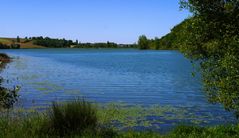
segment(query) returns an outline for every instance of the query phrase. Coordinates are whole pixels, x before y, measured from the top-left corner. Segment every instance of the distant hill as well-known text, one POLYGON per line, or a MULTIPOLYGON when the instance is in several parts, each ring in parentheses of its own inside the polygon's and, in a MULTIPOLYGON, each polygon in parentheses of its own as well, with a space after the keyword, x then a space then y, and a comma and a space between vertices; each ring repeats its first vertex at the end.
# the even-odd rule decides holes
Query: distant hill
POLYGON ((46 47, 38 45, 33 44, 33 41, 29 39, 26 39, 20 38, 20 43, 19 41, 18 43, 16 38, 0 38, 0 43, 4 45, 11 46, 13 44, 19 44, 20 46, 20 48, 27 48, 25 49, 30 48, 46 48, 46 47))

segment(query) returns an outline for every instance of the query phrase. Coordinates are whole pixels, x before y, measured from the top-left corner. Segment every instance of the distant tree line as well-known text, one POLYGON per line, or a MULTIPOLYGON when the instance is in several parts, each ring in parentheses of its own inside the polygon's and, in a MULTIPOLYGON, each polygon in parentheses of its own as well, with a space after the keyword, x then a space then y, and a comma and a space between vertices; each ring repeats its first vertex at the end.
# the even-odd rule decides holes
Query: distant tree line
POLYGON ((135 44, 119 44, 111 42, 108 42, 104 43, 80 43, 76 45, 75 44, 75 48, 135 48, 138 46, 135 44))
POLYGON ((115 43, 111 42, 106 42, 108 43, 80 43, 75 46, 77 48, 116 48, 119 46, 115 43))
POLYGON ((30 40, 33 41, 33 44, 38 45, 39 45, 51 48, 135 48, 138 46, 135 44, 118 44, 113 42, 109 42, 109 41, 105 43, 80 43, 77 39, 74 43, 72 40, 60 39, 55 39, 47 37, 43 38, 42 36, 38 37, 33 37, 27 38, 26 36, 25 41, 29 42, 28 41, 30 40))
POLYGON ((20 48, 20 44, 16 44, 14 43, 9 45, 1 43, 0 44, 0 49, 19 49, 20 48))
POLYGON ((65 40, 64 38, 62 39, 54 39, 47 37, 43 38, 42 36, 38 37, 32 37, 28 39, 31 39, 33 42, 33 44, 38 45, 39 45, 52 48, 64 48, 71 47, 69 46, 76 44, 71 40, 65 40))
POLYGON ((1 43, 0 44, 0 49, 9 49, 10 47, 8 45, 1 43))

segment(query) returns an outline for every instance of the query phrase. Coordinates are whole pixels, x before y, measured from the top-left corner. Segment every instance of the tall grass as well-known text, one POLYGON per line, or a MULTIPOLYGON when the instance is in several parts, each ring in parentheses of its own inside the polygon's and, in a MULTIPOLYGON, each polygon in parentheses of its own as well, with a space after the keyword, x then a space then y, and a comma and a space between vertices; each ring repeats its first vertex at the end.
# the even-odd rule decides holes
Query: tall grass
POLYGON ((89 103, 83 100, 81 101, 77 100, 79 101, 75 101, 65 104, 66 105, 59 104, 55 102, 53 104, 50 111, 48 124, 47 124, 49 128, 49 132, 52 133, 58 134, 62 136, 70 134, 79 134, 79 135, 87 131, 95 132, 97 128, 98 120, 96 114, 96 108, 95 108, 89 103))
POLYGON ((97 110, 96 106, 84 100, 76 100, 64 104, 60 103, 53 102, 53 103, 50 109, 47 113, 43 124, 42 127, 39 132, 39 135, 44 134, 48 136, 57 136, 64 137, 68 136, 87 137, 102 137, 106 138, 109 137, 113 137, 117 135, 117 133, 113 131, 114 130, 110 128, 105 126, 102 126, 99 122, 97 115, 97 110))
POLYGON ((110 137, 114 137, 118 134, 110 128, 103 126, 99 125, 97 115, 97 111, 96 107, 89 103, 83 100, 78 100, 70 102, 63 104, 54 102, 51 107, 48 111, 44 113, 40 113, 36 112, 27 114, 24 116, 22 116, 22 113, 13 115, 5 114, 7 115, 0 115, 0 138, 11 137, 9 138, 16 137, 100 137, 105 138, 110 137))
POLYGON ((224 126, 206 127, 188 126, 179 126, 173 130, 169 136, 171 137, 184 138, 207 138, 205 137, 212 138, 238 138, 239 136, 239 125, 226 125, 228 126, 224 126))

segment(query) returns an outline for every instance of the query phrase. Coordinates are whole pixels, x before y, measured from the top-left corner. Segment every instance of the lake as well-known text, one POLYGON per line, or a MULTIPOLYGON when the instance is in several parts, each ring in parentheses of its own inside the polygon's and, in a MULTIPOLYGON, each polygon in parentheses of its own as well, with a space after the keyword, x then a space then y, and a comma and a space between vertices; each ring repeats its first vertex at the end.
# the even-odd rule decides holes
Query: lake
MULTIPOLYGON (((191 62, 185 58, 182 54, 176 51, 142 51, 134 49, 21 49, 19 50, 0 50, 12 56, 13 60, 1 74, 8 81, 4 81, 4 85, 11 88, 17 85, 21 86, 19 106, 27 109, 34 107, 44 107, 50 105, 52 101, 68 101, 83 97, 88 100, 101 104, 114 103, 123 103, 130 106, 137 105, 144 107, 148 107, 154 105, 159 105, 163 107, 171 107, 174 109, 185 109, 189 112, 184 113, 185 117, 176 117, 170 121, 166 121, 159 126, 168 127, 175 125, 175 122, 184 123, 192 120, 194 121, 201 120, 198 124, 205 125, 211 125, 231 123, 235 122, 235 119, 231 113, 227 112, 219 105, 214 105, 207 102, 206 96, 202 89, 200 74, 193 77, 191 73, 195 70, 192 66, 191 62)), ((167 115, 176 116, 172 114, 167 113, 167 115)))

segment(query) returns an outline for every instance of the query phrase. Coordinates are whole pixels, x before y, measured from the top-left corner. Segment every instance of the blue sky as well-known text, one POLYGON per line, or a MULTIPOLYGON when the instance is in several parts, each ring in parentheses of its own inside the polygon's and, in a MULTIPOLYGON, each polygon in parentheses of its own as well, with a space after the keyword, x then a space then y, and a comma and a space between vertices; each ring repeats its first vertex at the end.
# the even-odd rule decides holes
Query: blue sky
POLYGON ((1 0, 0 13, 1 20, 0 23, 0 37, 16 37, 18 34, 20 37, 31 36, 47 36, 55 38, 63 38, 76 40, 77 39, 82 42, 103 42, 110 41, 120 43, 133 43, 137 41, 139 35, 145 34, 148 38, 160 37, 168 33, 173 26, 179 23, 190 15, 187 11, 180 11, 179 8, 178 0, 1 0))

